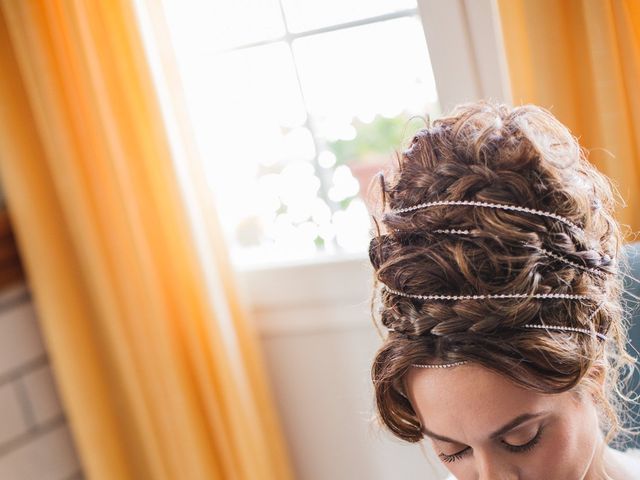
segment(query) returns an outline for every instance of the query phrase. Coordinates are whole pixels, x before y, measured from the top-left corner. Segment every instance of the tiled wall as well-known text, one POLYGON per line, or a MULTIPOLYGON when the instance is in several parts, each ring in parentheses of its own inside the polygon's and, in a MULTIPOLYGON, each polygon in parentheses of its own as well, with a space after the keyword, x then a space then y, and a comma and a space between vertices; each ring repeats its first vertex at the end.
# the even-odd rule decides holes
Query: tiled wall
POLYGON ((22 283, 0 290, 0 480, 82 480, 83 476, 70 433, 57 393, 52 370, 39 328, 38 321, 28 287, 22 283))

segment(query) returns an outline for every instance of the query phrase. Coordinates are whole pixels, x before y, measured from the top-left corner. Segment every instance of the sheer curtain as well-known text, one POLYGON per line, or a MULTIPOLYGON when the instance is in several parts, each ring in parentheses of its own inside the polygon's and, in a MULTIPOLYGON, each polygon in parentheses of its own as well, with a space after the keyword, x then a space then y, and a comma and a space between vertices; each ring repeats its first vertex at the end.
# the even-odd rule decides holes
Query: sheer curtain
POLYGON ((237 298, 232 270, 222 262, 226 257, 222 235, 211 235, 218 263, 215 293, 206 281, 178 183, 132 4, 128 0, 98 1, 52 0, 48 2, 0 0, 0 172, 19 246, 65 409, 88 479, 287 479, 293 477, 255 334, 237 298))

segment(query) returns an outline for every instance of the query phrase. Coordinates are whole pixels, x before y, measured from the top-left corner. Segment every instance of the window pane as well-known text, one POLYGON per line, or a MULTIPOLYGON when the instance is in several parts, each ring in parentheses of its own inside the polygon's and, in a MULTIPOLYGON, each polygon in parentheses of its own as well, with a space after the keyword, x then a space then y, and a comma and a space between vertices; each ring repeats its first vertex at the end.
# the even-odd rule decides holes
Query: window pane
POLYGON ((278 0, 243 0, 221 1, 171 0, 163 0, 163 4, 169 24, 178 48, 183 50, 182 54, 192 54, 196 51, 211 52, 253 42, 283 37, 285 30, 278 0))
POLYGON ((349 135, 350 128, 346 126, 355 115, 363 119, 372 118, 377 112, 392 117, 407 108, 423 113, 426 105, 437 101, 437 94, 423 31, 418 19, 412 17, 392 20, 298 39, 293 44, 295 58, 300 70, 301 80, 308 107, 317 122, 322 123, 327 135, 338 136, 349 135))
POLYGON ((331 184, 328 191, 328 197, 342 208, 333 215, 337 243, 344 250, 361 251, 366 249, 369 233, 369 218, 365 204, 368 186, 377 172, 392 161, 393 152, 407 146, 415 131, 424 126, 424 115, 439 116, 440 108, 426 44, 420 21, 412 16, 298 39, 294 43, 294 54, 300 73, 303 90, 319 148, 318 164, 331 173, 331 184))
POLYGON ((288 28, 292 32, 298 32, 326 26, 404 10, 416 8, 416 0, 351 0, 347 2, 340 0, 282 0, 283 7, 287 21, 288 28))
POLYGON ((199 146, 204 158, 207 177, 218 205, 222 224, 233 246, 248 248, 272 244, 285 253, 308 256, 310 249, 316 250, 316 237, 310 224, 305 224, 313 215, 320 183, 312 165, 316 152, 313 136, 305 125, 306 115, 289 47, 284 42, 276 43, 205 57, 183 69, 187 101, 199 146))

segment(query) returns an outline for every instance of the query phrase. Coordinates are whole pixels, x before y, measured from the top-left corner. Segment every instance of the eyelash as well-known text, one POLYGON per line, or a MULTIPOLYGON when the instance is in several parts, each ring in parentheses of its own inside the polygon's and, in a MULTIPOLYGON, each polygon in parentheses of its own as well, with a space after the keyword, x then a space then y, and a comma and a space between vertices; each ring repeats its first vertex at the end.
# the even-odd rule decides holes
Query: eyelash
MULTIPOLYGON (((537 445, 540 440, 544 427, 541 427, 538 431, 534 438, 526 444, 518 446, 515 446, 504 443, 505 447, 512 452, 517 453, 522 453, 530 450, 537 445)), ((443 453, 440 453, 439 456, 445 463, 448 463, 456 461, 463 457, 467 452, 470 447, 468 447, 460 452, 451 455, 447 455, 443 453)))

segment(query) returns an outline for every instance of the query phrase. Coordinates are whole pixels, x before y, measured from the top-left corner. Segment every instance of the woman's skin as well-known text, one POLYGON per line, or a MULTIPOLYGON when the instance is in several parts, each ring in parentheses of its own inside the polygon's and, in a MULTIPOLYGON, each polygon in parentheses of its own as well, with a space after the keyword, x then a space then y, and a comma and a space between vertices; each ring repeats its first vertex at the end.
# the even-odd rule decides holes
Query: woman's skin
POLYGON ((450 368, 432 369, 412 367, 405 378, 409 398, 427 437, 431 439, 435 451, 453 475, 460 480, 601 480, 597 449, 604 448, 603 462, 604 470, 614 480, 640 479, 640 464, 632 468, 628 459, 619 452, 605 445, 598 424, 596 409, 590 396, 581 401, 571 392, 556 394, 540 394, 516 385, 500 375, 474 363, 470 363, 450 368), (540 414, 521 423, 517 426, 492 438, 491 434, 523 414, 540 414), (506 444, 516 447, 529 443, 539 433, 539 438, 529 451, 511 452, 506 444), (459 452, 461 457, 446 463, 440 454, 453 455, 459 452))

